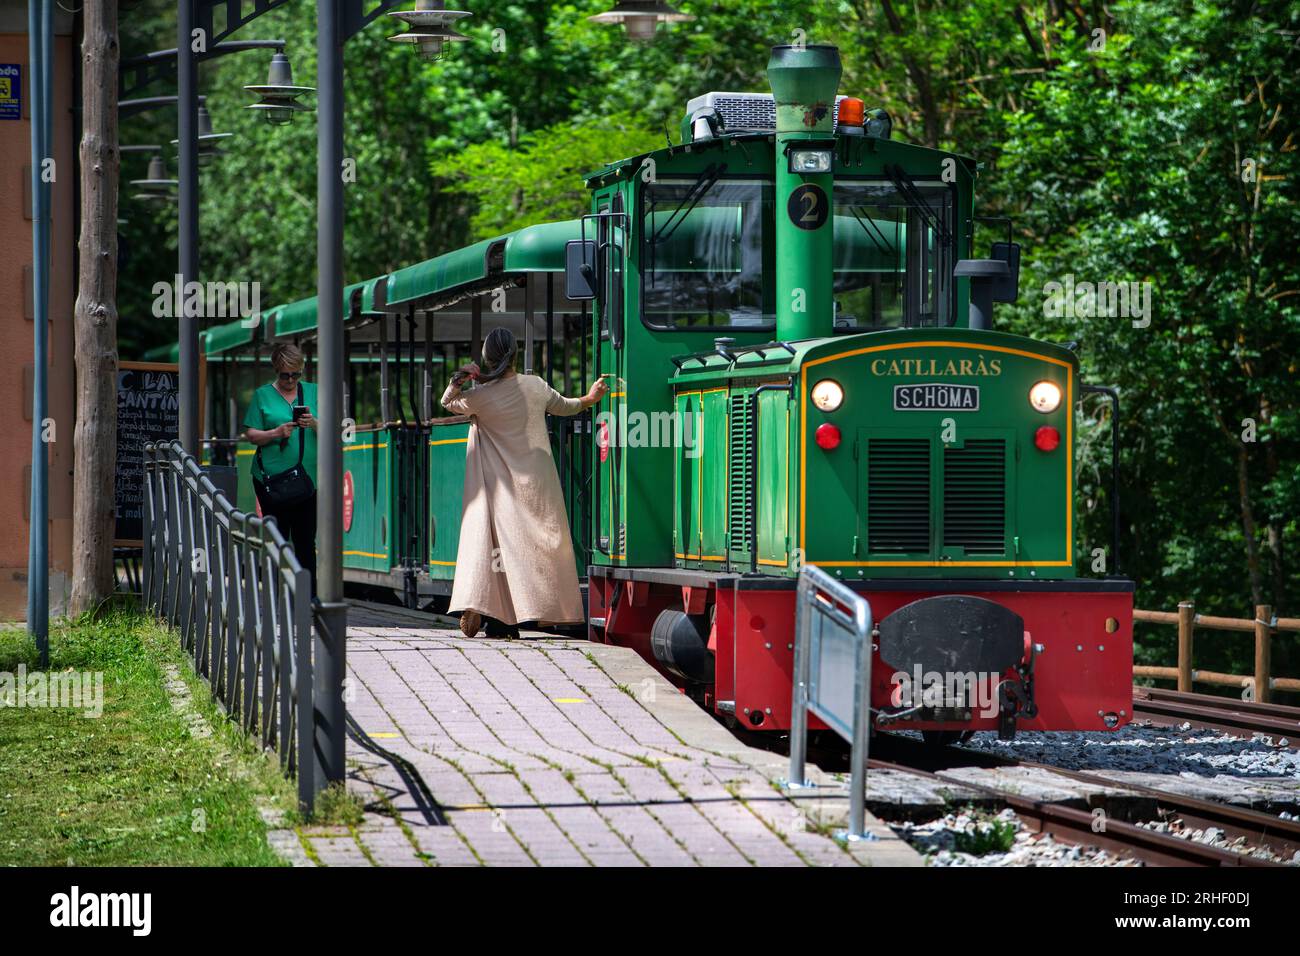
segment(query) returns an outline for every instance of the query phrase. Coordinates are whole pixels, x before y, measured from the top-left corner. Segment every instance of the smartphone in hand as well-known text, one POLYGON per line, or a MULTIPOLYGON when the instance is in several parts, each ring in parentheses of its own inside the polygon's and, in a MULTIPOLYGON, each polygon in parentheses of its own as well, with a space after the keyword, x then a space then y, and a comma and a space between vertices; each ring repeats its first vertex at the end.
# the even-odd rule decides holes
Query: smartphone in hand
POLYGON ((293 423, 297 426, 301 425, 299 421, 301 417, 310 413, 309 407, 305 405, 294 405, 292 408, 293 423))

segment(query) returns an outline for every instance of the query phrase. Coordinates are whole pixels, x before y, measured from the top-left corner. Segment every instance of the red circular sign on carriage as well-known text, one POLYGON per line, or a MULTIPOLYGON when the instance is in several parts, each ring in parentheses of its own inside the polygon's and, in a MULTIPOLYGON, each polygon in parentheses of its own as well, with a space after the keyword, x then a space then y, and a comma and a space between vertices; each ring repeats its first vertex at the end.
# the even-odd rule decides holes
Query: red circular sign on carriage
POLYGON ((343 528, 345 532, 350 531, 353 519, 354 509, 354 497, 353 478, 350 471, 344 471, 342 487, 343 505, 343 528))
POLYGON ((607 460, 610 444, 610 440, 608 422, 602 421, 598 432, 597 443, 599 450, 599 459, 602 464, 607 460))

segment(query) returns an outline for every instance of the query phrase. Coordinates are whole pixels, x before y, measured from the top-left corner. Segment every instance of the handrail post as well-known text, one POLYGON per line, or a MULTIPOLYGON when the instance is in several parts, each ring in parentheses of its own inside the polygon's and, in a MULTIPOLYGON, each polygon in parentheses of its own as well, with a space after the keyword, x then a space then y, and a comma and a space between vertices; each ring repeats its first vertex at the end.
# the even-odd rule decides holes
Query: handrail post
POLYGON ((1271 645, 1273 609, 1268 605, 1256 605, 1255 610, 1255 619, 1254 624, 1255 638, 1254 687, 1254 700, 1261 703, 1268 702, 1270 695, 1271 645))
MULTIPOLYGON (((809 785, 806 774, 807 722, 809 669, 810 661, 807 634, 809 614, 797 614, 794 655, 794 691, 790 727, 790 766, 787 786, 791 789, 799 789, 809 785)), ((806 578, 801 576, 798 583, 796 599, 800 604, 808 602, 812 592, 806 578)))
POLYGON ((855 663, 854 708, 850 761, 851 771, 850 775, 851 787, 848 839, 855 840, 865 838, 865 808, 867 784, 866 776, 869 746, 872 637, 873 621, 869 603, 864 601, 856 610, 857 640, 855 647, 855 663))
POLYGON ((1179 692, 1191 692, 1193 681, 1193 640, 1195 617, 1194 604, 1190 600, 1178 604, 1178 679, 1177 684, 1179 692))

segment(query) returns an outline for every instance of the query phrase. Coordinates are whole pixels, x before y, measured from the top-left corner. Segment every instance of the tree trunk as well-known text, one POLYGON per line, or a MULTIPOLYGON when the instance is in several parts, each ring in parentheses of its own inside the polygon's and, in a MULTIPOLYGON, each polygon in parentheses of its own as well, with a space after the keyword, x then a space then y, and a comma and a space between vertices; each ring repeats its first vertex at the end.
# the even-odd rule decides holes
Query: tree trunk
POLYGON ((1239 443, 1237 458, 1239 505, 1242 526, 1247 552, 1248 568, 1253 602, 1258 605, 1263 603, 1263 579, 1256 521, 1254 517, 1250 491, 1248 452, 1244 443, 1239 443))
POLYGON ((76 414, 74 449, 73 565, 71 611, 74 615, 97 608, 113 592, 114 468, 116 458, 117 286, 117 197, 119 165, 117 103, 119 52, 116 0, 99 0, 84 5, 83 38, 83 133, 80 145, 81 199, 79 251, 79 284, 75 310, 76 414))

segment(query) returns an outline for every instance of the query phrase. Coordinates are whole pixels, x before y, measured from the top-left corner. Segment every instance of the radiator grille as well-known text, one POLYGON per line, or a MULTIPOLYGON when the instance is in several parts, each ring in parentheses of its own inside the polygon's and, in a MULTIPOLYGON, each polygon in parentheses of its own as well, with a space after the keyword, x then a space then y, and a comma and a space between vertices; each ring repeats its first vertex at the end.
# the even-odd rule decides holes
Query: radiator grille
POLYGON ((732 551, 747 552, 751 550, 754 535, 751 478, 754 459, 751 424, 752 418, 750 395, 734 395, 729 399, 728 480, 728 518, 729 546, 732 551))
POLYGON ((927 554, 931 549, 930 508, 931 495, 930 476, 930 441, 924 438, 910 439, 870 438, 868 442, 867 479, 867 522, 869 551, 875 553, 927 554))
POLYGON ((1005 512, 1005 442, 1000 439, 966 440, 963 447, 945 446, 943 453, 944 472, 943 487, 943 546, 963 548, 967 554, 1002 554, 1006 551, 1005 512))

